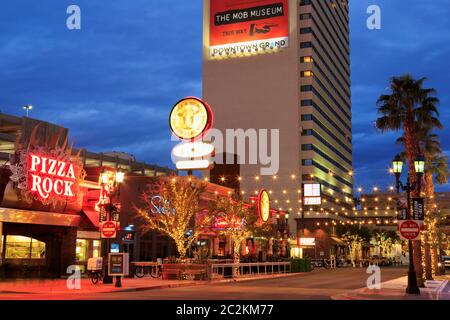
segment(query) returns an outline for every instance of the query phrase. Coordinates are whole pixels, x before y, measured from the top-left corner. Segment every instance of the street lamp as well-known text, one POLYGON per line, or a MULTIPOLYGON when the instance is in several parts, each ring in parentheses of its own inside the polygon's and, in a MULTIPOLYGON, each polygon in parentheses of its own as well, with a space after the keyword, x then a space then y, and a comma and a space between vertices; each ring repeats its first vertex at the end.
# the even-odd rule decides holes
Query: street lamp
POLYGON ((22 109, 26 110, 26 117, 30 116, 29 115, 29 111, 33 109, 33 106, 31 105, 26 105, 22 107, 24 108, 22 109))
MULTIPOLYGON (((120 186, 124 181, 125 177, 125 173, 121 168, 116 171, 110 171, 104 168, 100 175, 100 180, 102 185, 105 189, 109 198, 109 203, 105 207, 107 215, 106 220, 111 222, 114 217, 114 221, 119 222, 120 216, 111 217, 115 213, 117 208, 114 206, 113 201, 114 196, 120 196, 120 186)), ((108 273, 108 268, 110 248, 110 238, 104 239, 103 248, 105 249, 101 250, 104 252, 103 257, 105 268, 105 272, 103 280, 103 284, 112 284, 113 280, 108 273)), ((116 287, 121 287, 121 277, 117 276, 116 279, 116 287)))
MULTIPOLYGON (((399 193, 401 189, 407 193, 407 210, 406 219, 411 221, 411 192, 412 192, 418 189, 420 193, 420 181, 424 172, 425 162, 424 157, 420 156, 415 159, 414 163, 418 184, 411 184, 410 179, 410 173, 408 173, 407 182, 405 186, 400 180, 400 179, 404 164, 400 156, 396 156, 392 162, 393 166, 393 171, 395 175, 396 179, 396 183, 397 193, 399 193)), ((415 294, 420 295, 420 290, 417 283, 416 273, 414 265, 413 252, 413 245, 412 240, 408 240, 409 256, 408 284, 406 290, 406 294, 415 294)))

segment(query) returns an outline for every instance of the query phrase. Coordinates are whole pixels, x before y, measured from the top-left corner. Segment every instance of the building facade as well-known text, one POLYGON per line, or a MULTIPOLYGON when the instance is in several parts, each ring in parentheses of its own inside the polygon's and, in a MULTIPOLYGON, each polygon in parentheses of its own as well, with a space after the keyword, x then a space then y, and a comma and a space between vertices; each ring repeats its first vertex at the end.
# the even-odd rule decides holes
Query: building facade
MULTIPOLYGON (((107 155, 71 148, 68 143, 68 129, 50 123, 29 118, 0 114, 0 158, 2 162, 0 169, 0 277, 14 278, 41 277, 59 277, 65 275, 68 265, 78 265, 84 270, 89 258, 101 256, 102 242, 99 230, 100 214, 96 205, 99 201, 101 186, 99 182, 101 170, 126 170, 131 177, 154 177, 167 175, 174 172, 169 169, 137 162, 132 158, 125 158, 119 154, 107 155), (72 164, 76 173, 71 172, 72 164)), ((117 238, 111 243, 121 250, 136 256, 133 236, 135 235, 129 219, 133 216, 131 201, 129 205, 124 205, 121 214, 121 229, 117 238)), ((120 197, 116 201, 122 202, 120 197)), ((165 243, 169 242, 166 237, 165 243)))
MULTIPOLYGON (((341 219, 345 212, 351 212, 353 203, 352 142, 350 87, 350 65, 348 1, 290 0, 280 1, 204 0, 203 43, 203 97, 213 108, 215 116, 214 127, 222 131, 227 143, 240 138, 224 133, 230 129, 243 129, 239 137, 244 140, 247 154, 239 154, 240 164, 235 177, 225 170, 222 182, 239 179, 242 194, 251 195, 264 188, 270 191, 272 208, 291 212, 289 221, 291 234, 297 234, 297 222, 302 213, 305 218, 341 219), (250 159, 248 153, 256 148, 251 131, 257 132, 279 130, 279 141, 268 143, 272 155, 279 154, 279 169, 277 173, 265 175, 261 171, 263 160, 256 163, 250 159), (321 183, 323 203, 320 207, 309 207, 302 203, 302 183, 321 183)), ((261 147, 261 133, 257 145, 261 147)))

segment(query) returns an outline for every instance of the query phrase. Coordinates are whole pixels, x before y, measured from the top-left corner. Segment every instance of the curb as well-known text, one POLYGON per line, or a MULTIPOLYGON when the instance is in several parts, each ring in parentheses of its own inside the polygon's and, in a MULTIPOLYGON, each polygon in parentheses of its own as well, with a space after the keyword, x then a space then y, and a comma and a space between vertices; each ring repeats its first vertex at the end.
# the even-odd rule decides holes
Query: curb
POLYGON ((305 273, 293 273, 287 274, 274 275, 259 277, 253 277, 237 279, 226 279, 216 280, 197 282, 181 283, 175 284, 168 284, 155 286, 132 288, 115 290, 111 291, 104 291, 98 293, 114 293, 133 292, 148 291, 153 290, 174 288, 191 287, 197 286, 218 284, 227 283, 247 282, 261 280, 281 278, 286 277, 297 276, 307 274, 305 273))

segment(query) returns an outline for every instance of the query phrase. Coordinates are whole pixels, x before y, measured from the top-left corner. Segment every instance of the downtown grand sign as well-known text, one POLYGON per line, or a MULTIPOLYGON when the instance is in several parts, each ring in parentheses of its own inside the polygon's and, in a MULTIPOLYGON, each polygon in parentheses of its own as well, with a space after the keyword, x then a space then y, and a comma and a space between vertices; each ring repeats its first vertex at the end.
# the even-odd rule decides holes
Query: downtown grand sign
POLYGON ((283 48, 287 48, 289 44, 289 0, 284 0, 210 0, 210 26, 209 30, 210 34, 210 55, 212 59, 245 56, 264 53, 275 52, 283 48))

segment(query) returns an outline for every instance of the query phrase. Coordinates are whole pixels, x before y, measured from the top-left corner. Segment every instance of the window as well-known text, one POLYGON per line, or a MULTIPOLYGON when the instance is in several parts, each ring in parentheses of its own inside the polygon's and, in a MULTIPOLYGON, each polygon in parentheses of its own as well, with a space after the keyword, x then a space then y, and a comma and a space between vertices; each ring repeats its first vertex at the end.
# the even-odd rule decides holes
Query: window
POLYGON ((93 240, 93 251, 92 256, 93 258, 97 258, 100 257, 100 248, 101 242, 98 240, 93 240))
POLYGON ((306 5, 310 5, 311 4, 311 0, 301 0, 300 5, 301 6, 306 5))
POLYGON ((308 115, 302 115, 302 121, 311 121, 313 120, 313 116, 310 114, 306 114, 308 115))
POLYGON ((304 159, 302 162, 304 166, 312 166, 313 164, 313 160, 311 159, 304 159))
POLYGON ((313 145, 311 144, 306 144, 302 145, 302 150, 305 151, 312 151, 313 149, 313 145))
POLYGON ((301 63, 310 63, 314 62, 313 58, 310 56, 303 56, 305 57, 301 57, 301 63))
POLYGON ((46 244, 35 239, 28 237, 13 235, 6 235, 5 252, 5 259, 45 259, 45 252, 46 244))
POLYGON ((305 86, 301 86, 301 92, 308 92, 313 90, 313 89, 312 85, 303 85, 305 86))
POLYGON ((83 239, 77 239, 76 242, 76 262, 83 262, 87 261, 88 255, 88 241, 83 239))
POLYGON ((308 99, 309 100, 302 100, 301 102, 301 106, 311 106, 313 105, 313 101, 308 99))
POLYGON ((313 135, 313 130, 311 129, 305 129, 304 131, 303 129, 302 135, 305 136, 309 136, 313 135))
POLYGON ((312 77, 314 75, 312 71, 308 70, 306 71, 302 71, 301 73, 301 77, 312 77))
POLYGON ((306 13, 304 14, 300 14, 299 17, 300 20, 308 20, 312 18, 312 14, 310 13, 306 13))
POLYGON ((312 46, 312 42, 301 42, 300 44, 300 48, 311 48, 312 46))
POLYGON ((312 28, 310 27, 304 27, 306 28, 301 28, 300 30, 300 34, 307 34, 312 33, 312 28))

